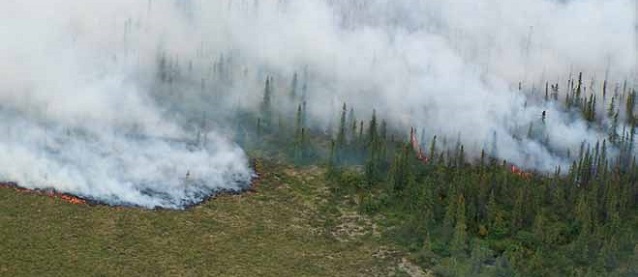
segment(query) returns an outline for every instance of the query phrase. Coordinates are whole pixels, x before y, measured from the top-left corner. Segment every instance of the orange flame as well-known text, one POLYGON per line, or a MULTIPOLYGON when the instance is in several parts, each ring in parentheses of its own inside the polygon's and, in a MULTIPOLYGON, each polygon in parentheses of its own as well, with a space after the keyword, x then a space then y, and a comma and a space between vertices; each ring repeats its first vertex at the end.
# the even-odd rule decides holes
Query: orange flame
POLYGON ((519 168, 514 165, 512 165, 510 169, 511 172, 521 177, 525 178, 529 178, 531 177, 531 173, 525 171, 519 168))
MULTIPOLYGON (((410 143, 412 147, 416 154, 418 160, 422 161, 424 163, 428 163, 429 159, 423 152, 416 136, 416 129, 412 128, 411 127, 410 136, 410 143)), ((523 170, 518 167, 514 165, 510 165, 510 171, 515 174, 519 176, 527 179, 531 178, 532 174, 523 170)))
POLYGON ((410 138, 410 142, 417 156, 417 159, 423 162, 424 163, 428 163, 429 161, 428 157, 424 154, 416 137, 416 132, 414 128, 411 128, 410 138))
POLYGON ((65 202, 76 205, 83 205, 87 204, 86 200, 80 198, 72 195, 67 194, 54 191, 45 191, 28 189, 20 187, 15 183, 0 183, 0 188, 9 188, 13 189, 18 192, 23 193, 33 194, 40 195, 44 195, 53 198, 59 199, 65 202))

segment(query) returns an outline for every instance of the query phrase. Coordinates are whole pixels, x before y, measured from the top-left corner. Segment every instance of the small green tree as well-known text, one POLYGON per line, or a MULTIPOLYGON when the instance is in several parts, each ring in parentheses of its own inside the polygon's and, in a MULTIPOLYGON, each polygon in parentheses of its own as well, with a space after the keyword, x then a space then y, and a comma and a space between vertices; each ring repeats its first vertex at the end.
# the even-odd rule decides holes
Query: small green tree
POLYGON ((292 79, 291 84, 289 96, 291 101, 295 101, 297 99, 298 77, 298 76, 296 72, 295 72, 292 79))
POLYGON ((635 102, 636 94, 634 90, 633 90, 627 95, 626 104, 626 110, 625 108, 627 124, 631 126, 635 125, 635 114, 634 116, 635 102))
POLYGON ((337 137, 336 141, 337 149, 337 162, 339 163, 343 162, 343 157, 340 156, 344 154, 344 152, 346 145, 346 117, 347 107, 345 103, 344 102, 342 109, 342 110, 337 137))
POLYGON ((467 255, 467 242, 468 236, 467 231, 466 214, 465 216, 466 208, 465 198, 462 193, 458 198, 456 206, 456 218, 455 222, 454 233, 451 243, 451 250, 455 255, 463 257, 467 255))
POLYGON ((263 97, 262 102, 260 108, 261 115, 263 119, 263 124, 266 128, 270 128, 272 124, 272 87, 272 81, 270 77, 267 77, 265 83, 263 97))

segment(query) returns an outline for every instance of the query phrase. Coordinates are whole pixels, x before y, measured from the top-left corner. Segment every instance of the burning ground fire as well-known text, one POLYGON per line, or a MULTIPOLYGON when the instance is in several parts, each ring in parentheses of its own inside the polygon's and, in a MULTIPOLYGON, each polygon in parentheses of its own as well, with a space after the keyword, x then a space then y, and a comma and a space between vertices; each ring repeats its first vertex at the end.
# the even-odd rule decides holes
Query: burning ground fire
MULTIPOLYGON (((411 128, 410 135, 410 143, 412 147, 416 154, 417 159, 425 164, 427 164, 429 161, 428 157, 424 154, 420 146, 420 144, 416 136, 416 130, 415 128, 411 128)), ((511 173, 512 173, 521 177, 526 178, 531 178, 532 174, 523 170, 520 168, 514 165, 510 165, 509 169, 511 173)))
MULTIPOLYGON (((31 189, 20 187, 16 182, 0 182, 0 189, 12 189, 20 193, 44 196, 56 199, 59 199, 67 203, 75 205, 105 205, 112 206, 107 203, 94 200, 87 199, 67 193, 63 193, 52 189, 31 189)), ((254 172, 253 178, 251 182, 251 186, 245 190, 238 193, 244 193, 253 194, 257 192, 257 189, 261 180, 262 173, 262 168, 261 164, 257 159, 253 159, 251 162, 254 172)), ((220 191, 222 192, 217 192, 199 203, 189 206, 193 207, 206 202, 220 195, 226 194, 227 192, 220 191)))
POLYGON ((532 174, 523 170, 519 168, 514 165, 511 165, 510 167, 510 171, 515 174, 521 177, 526 178, 531 178, 531 176, 532 174))
MULTIPOLYGON (((63 193, 52 189, 31 189, 20 187, 16 182, 0 182, 0 189, 12 189, 18 192, 28 194, 40 195, 61 200, 70 204, 77 205, 109 205, 109 204, 94 200, 87 199, 67 193, 63 193)), ((250 187, 240 193, 246 193, 251 194, 256 193, 262 177, 262 165, 258 159, 251 159, 251 166, 254 172, 250 187)), ((429 158, 424 154, 416 137, 416 131, 412 127, 410 135, 410 143, 416 154, 416 158, 424 164, 429 164, 429 158)), ((509 170, 514 174, 524 178, 530 178, 532 174, 521 169, 514 165, 510 165, 509 170)), ((196 206, 215 198, 215 197, 228 193, 222 191, 221 192, 217 192, 201 202, 189 206, 191 207, 196 206)), ((233 192, 234 194, 238 192, 233 192)))
POLYGON ((21 193, 40 195, 49 196, 47 197, 59 199, 65 202, 76 205, 84 205, 88 204, 88 201, 79 197, 72 195, 55 191, 56 190, 37 190, 24 188, 19 186, 15 183, 7 182, 9 183, 0 183, 0 188, 7 189, 13 189, 21 193))

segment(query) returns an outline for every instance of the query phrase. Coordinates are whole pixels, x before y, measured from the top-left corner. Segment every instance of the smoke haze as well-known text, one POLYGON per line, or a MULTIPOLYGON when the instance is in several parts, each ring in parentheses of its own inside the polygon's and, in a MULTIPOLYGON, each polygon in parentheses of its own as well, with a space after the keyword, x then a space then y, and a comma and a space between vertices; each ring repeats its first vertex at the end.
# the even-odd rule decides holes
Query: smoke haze
POLYGON ((607 137, 606 131, 590 128, 586 123, 558 105, 534 100, 533 89, 543 90, 545 80, 564 86, 582 70, 587 80, 596 79, 589 92, 601 94, 600 84, 607 77, 612 84, 636 77, 635 0, 530 0, 514 1, 372 0, 340 1, 328 0, 282 1, 224 0, 128 1, 10 0, 0 3, 0 127, 0 179, 15 181, 26 187, 55 189, 114 203, 179 208, 219 189, 238 190, 247 184, 251 175, 244 152, 231 141, 229 122, 236 110, 257 110, 266 76, 274 76, 278 97, 287 93, 293 74, 299 73, 313 125, 326 129, 344 102, 356 108, 359 118, 367 118, 372 109, 398 128, 418 127, 428 134, 460 139, 473 154, 486 147, 496 156, 528 168, 548 170, 571 163, 566 153, 577 150, 583 142, 592 144, 607 137), (158 83, 158 63, 179 73, 179 81, 169 85, 158 83), (520 137, 529 127, 538 129, 541 139, 520 137), (547 111, 547 122, 541 125, 541 111, 547 111), (202 118, 212 121, 197 128, 202 118), (519 80, 527 93, 518 90, 519 80))

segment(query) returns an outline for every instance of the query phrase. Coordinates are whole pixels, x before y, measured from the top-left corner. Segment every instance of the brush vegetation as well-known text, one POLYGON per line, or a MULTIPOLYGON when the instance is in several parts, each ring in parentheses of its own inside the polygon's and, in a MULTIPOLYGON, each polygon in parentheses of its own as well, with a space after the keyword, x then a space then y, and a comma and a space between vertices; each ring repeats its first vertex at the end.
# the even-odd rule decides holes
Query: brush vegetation
POLYGON ((239 195, 222 195, 197 207, 184 211, 74 205, 55 198, 23 193, 9 189, 0 190, 0 276, 282 276, 384 276, 400 272, 401 259, 405 254, 385 243, 379 234, 372 232, 372 222, 349 207, 329 205, 329 190, 324 181, 325 169, 314 167, 299 169, 266 161, 259 163, 263 174, 256 192, 239 195))

